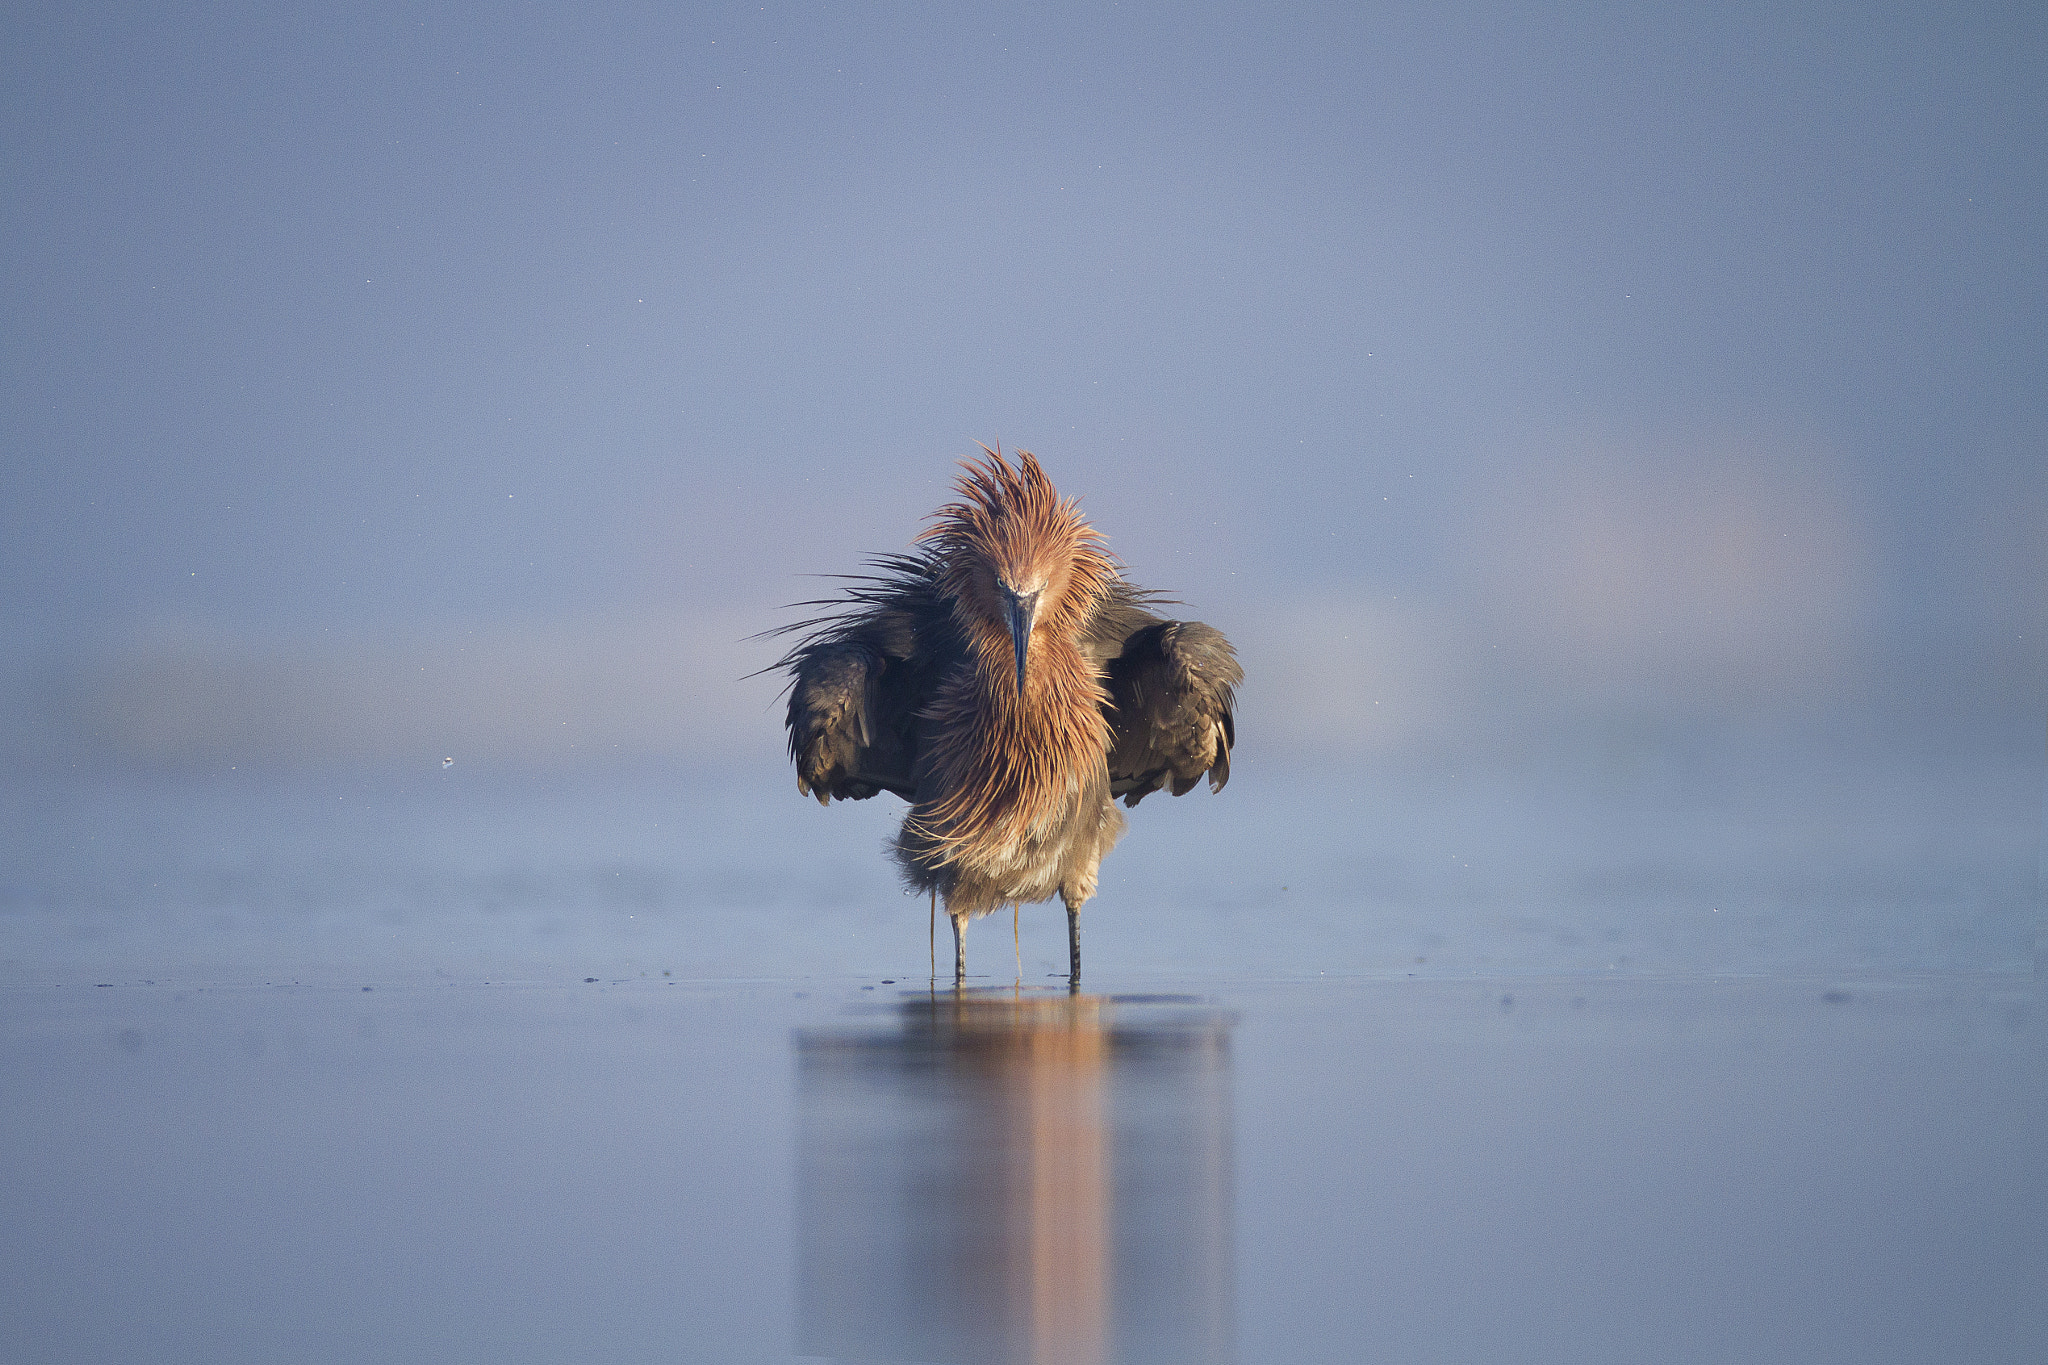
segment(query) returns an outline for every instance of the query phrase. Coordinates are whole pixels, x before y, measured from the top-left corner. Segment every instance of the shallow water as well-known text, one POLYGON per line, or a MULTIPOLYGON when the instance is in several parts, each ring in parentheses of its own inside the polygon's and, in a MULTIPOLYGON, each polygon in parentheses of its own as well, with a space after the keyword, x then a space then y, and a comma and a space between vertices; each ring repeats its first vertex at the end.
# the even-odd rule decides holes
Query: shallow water
POLYGON ((845 811, 658 777, 549 786, 134 780, 10 787, 0 942, 0 1330, 8 1358, 39 1361, 478 1360, 2007 1361, 2048 1357, 2048 999, 2031 967, 2036 794, 2017 808, 1990 783, 1776 786, 1713 802, 1674 792, 1292 785, 1142 807, 1088 921, 1086 990, 1056 984, 1065 935, 1056 911, 1024 917, 1020 975, 1000 922, 974 926, 974 991, 932 990, 915 933, 926 907, 895 894, 877 849, 893 813, 879 802, 845 811))
MULTIPOLYGON (((1939 771, 1802 761, 1719 774, 1649 768, 1519 776, 1281 771, 1245 760, 1222 795, 1155 796, 1136 809, 1084 920, 1091 966, 1205 978, 1401 973, 2029 971, 2035 963, 2044 790, 2039 763, 1939 771)), ((901 894, 883 850, 904 809, 893 797, 821 809, 765 764, 741 776, 670 773, 519 782, 437 763, 409 775, 0 780, 0 983, 95 979, 251 982, 523 978, 897 976, 929 971, 925 902, 901 894)), ((1065 917, 1056 906, 1026 908, 1022 924, 1023 976, 1037 982, 1066 969, 1065 917)), ((1016 976, 1008 926, 984 920, 970 934, 970 966, 990 982, 1016 976)))
POLYGON ((1873 1361, 2038 1359, 2048 1344, 2048 1179, 2038 1158, 2048 1109, 2048 1010, 2031 980, 1795 981, 1518 980, 1236 984, 1185 1002, 1041 993, 892 1001, 853 982, 410 986, 363 989, 16 986, 5 993, 0 1280, 11 1358, 38 1361, 1036 1359, 1873 1361))

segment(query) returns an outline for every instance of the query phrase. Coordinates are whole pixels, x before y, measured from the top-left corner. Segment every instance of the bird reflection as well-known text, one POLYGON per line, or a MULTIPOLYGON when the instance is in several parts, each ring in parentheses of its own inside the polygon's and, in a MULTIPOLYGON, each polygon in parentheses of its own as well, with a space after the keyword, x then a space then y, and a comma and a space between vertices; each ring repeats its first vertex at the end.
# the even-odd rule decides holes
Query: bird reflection
POLYGON ((1223 1361, 1231 1358, 1229 1016, 1187 998, 1039 995, 1016 991, 919 997, 857 1026, 799 1032, 799 1352, 848 1360, 995 1362, 1223 1361))

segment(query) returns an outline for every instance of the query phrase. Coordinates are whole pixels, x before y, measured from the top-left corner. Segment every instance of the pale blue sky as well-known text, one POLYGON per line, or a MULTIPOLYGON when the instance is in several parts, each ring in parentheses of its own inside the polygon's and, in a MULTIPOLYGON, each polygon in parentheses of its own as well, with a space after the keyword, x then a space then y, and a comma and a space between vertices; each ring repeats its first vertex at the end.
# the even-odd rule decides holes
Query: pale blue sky
POLYGON ((1597 687, 1569 666, 1550 685, 1665 705, 1707 661, 1733 675, 1828 640, 1787 691, 1865 682, 1909 659, 1926 707, 1959 695, 2009 728, 2038 707, 2048 495, 2044 258, 2048 21, 2032 6, 1177 5, 14 6, 2 22, 5 300, 0 586, 15 668, 45 678, 149 631, 261 652, 344 630, 357 642, 504 626, 571 641, 595 618, 705 620, 739 663, 736 627, 870 550, 899 549, 977 439, 1034 448, 1145 581, 1180 592, 1235 635, 1335 611, 1462 676, 1504 644, 1523 672, 1607 651, 1597 687))

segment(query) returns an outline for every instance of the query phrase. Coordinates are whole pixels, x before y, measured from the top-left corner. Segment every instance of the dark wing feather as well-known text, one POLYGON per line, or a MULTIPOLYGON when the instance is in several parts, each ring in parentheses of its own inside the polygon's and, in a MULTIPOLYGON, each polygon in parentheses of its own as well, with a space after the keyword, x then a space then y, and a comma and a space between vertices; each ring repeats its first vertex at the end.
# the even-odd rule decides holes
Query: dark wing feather
POLYGON ((829 614, 785 628, 805 635, 775 667, 792 677, 786 725, 800 790, 827 805, 833 799, 867 799, 883 789, 911 799, 917 742, 917 716, 923 705, 935 636, 947 636, 950 624, 937 594, 932 564, 922 557, 894 556, 876 561, 878 574, 854 577, 843 598, 806 604, 834 608, 829 614))
POLYGON ((1244 677, 1230 644, 1220 632, 1200 622, 1161 621, 1133 605, 1132 610, 1145 619, 1123 639, 1122 649, 1105 663, 1111 701, 1112 743, 1108 761, 1112 792, 1132 807, 1151 792, 1168 787, 1176 797, 1187 792, 1206 772, 1212 791, 1220 791, 1229 778, 1230 751, 1234 743, 1234 690, 1244 677))
POLYGON ((908 769, 874 741, 881 734, 882 688, 889 664, 857 642, 811 647, 798 664, 787 717, 790 751, 797 768, 799 790, 827 805, 831 799, 866 799, 885 789, 902 791, 907 787, 908 769))

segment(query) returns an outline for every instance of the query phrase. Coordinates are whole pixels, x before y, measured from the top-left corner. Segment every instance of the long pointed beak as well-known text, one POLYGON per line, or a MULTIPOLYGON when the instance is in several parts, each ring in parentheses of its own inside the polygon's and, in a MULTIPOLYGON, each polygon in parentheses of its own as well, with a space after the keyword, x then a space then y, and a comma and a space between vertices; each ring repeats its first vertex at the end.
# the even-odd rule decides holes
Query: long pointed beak
POLYGON ((1037 593, 1009 597, 1006 603, 1016 665, 1017 695, 1022 696, 1025 692, 1027 655, 1038 601, 1037 593))

